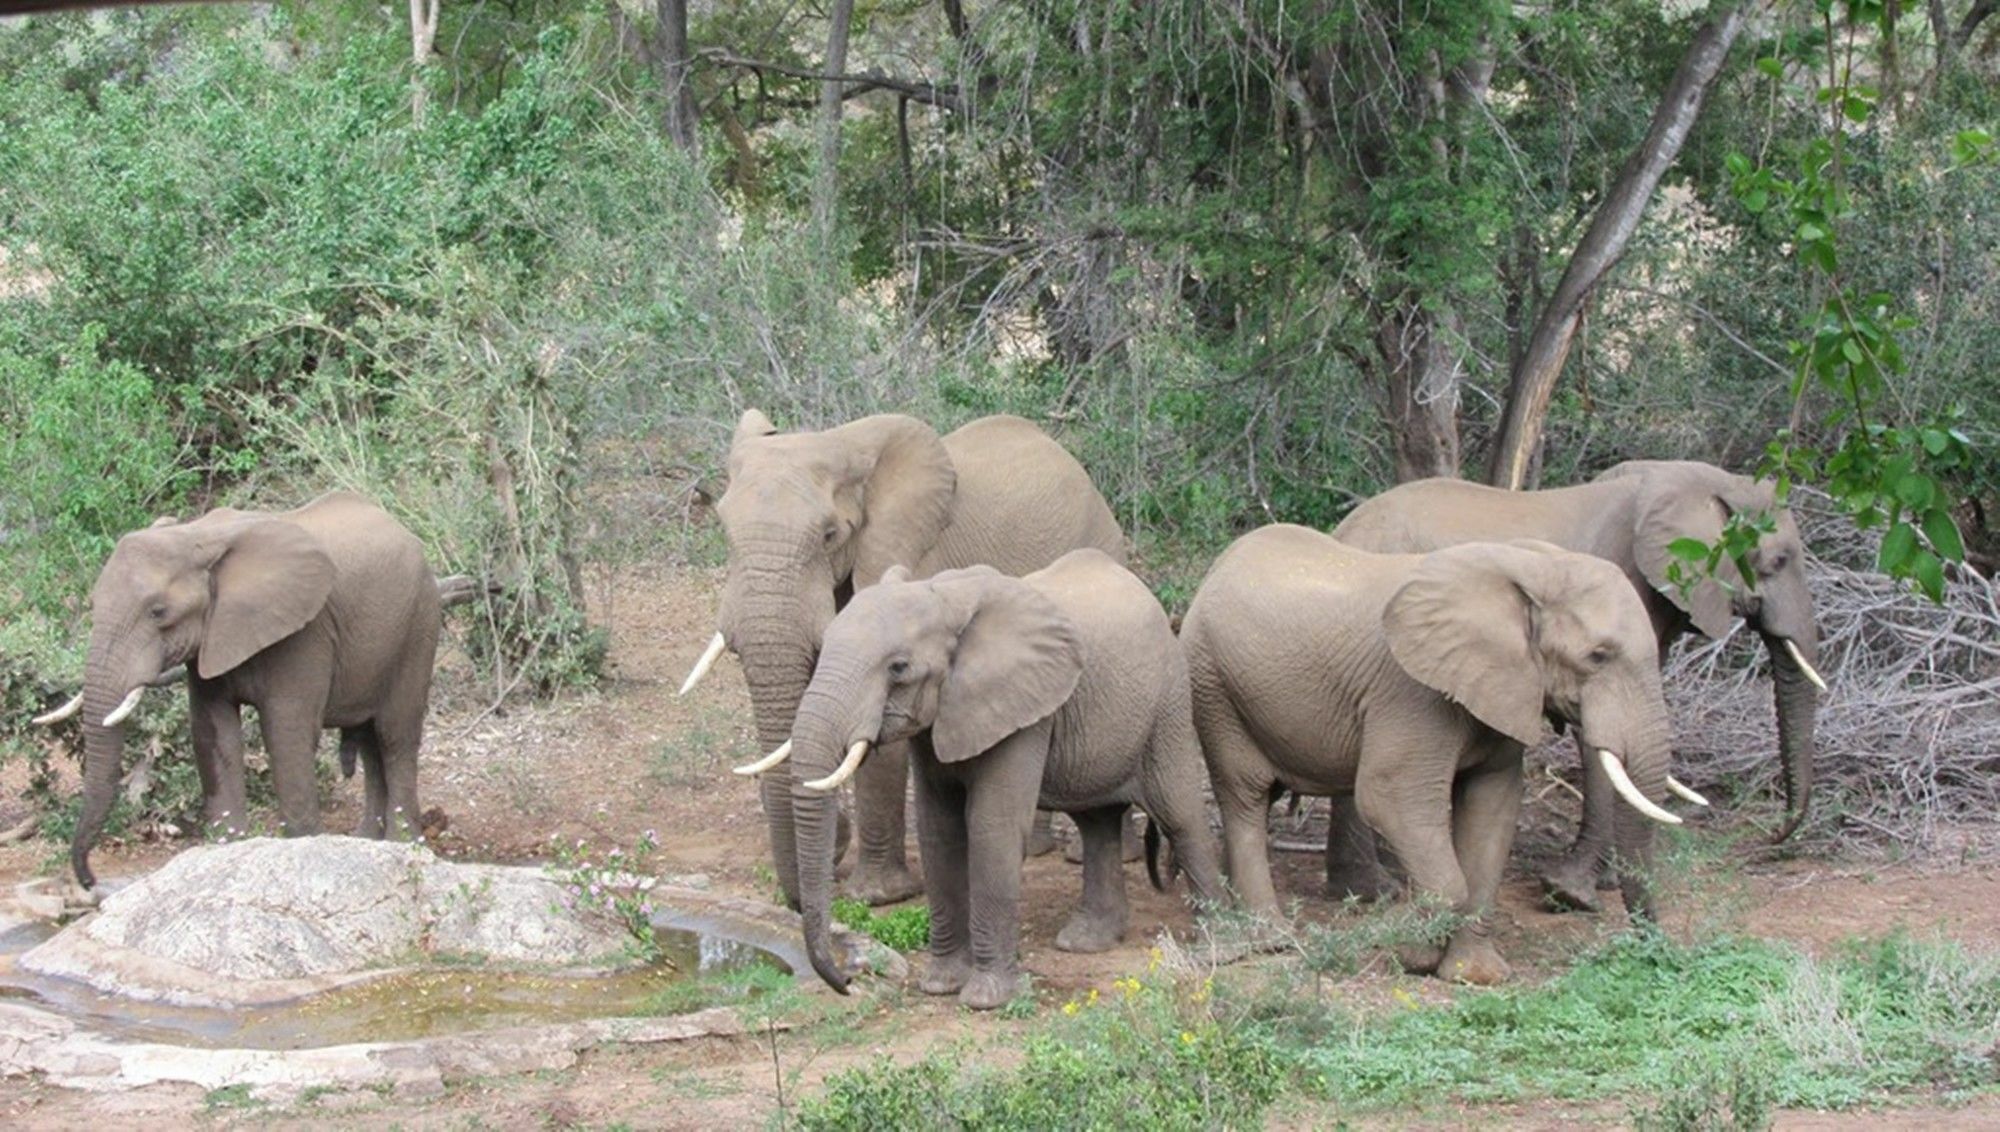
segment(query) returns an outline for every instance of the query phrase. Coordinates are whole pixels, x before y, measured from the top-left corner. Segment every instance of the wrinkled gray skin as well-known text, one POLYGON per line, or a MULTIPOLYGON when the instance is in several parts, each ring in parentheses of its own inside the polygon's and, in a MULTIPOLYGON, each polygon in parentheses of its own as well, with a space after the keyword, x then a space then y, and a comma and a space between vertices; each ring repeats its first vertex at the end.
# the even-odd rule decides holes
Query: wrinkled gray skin
POLYGON ((341 728, 343 759, 358 755, 366 773, 366 807, 357 835, 414 837, 419 817, 415 773, 440 622, 440 596, 418 540, 384 511, 361 496, 335 491, 291 512, 267 513, 219 509, 184 524, 165 519, 121 537, 91 592, 92 628, 83 689, 84 800, 70 849, 75 876, 87 888, 95 883, 87 860, 112 804, 122 759, 123 727, 100 725, 131 690, 186 662, 193 743, 209 829, 233 835, 246 833, 241 705, 256 707, 287 835, 319 833, 320 819, 314 761, 321 729, 341 728))
POLYGON ((1116 945, 1128 926, 1119 835, 1128 806, 1141 806, 1166 834, 1199 902, 1222 898, 1219 853, 1203 807, 1205 772, 1193 730, 1185 660, 1159 603, 1140 580, 1099 550, 1079 550, 1024 578, 1010 578, 983 566, 910 582, 899 568, 854 599, 829 627, 814 678, 799 708, 791 761, 805 937, 817 971, 839 990, 846 982, 828 934, 834 860, 835 799, 807 785, 832 773, 853 743, 907 741, 916 771, 919 826, 931 918, 931 958, 919 985, 928 995, 956 994, 967 1007, 993 1009, 1019 993, 1019 896, 1026 841, 1037 805, 1072 815, 1084 841, 1083 901, 1056 938, 1059 949, 1096 953, 1116 945))
MULTIPOLYGON (((1067 451, 1028 421, 1010 415, 981 418, 941 438, 926 424, 902 414, 873 416, 821 432, 778 434, 764 414, 750 409, 738 423, 728 461, 729 487, 716 508, 729 542, 728 575, 718 614, 718 628, 743 665, 763 750, 772 751, 789 737, 827 627, 847 596, 875 584, 892 564, 908 565, 917 577, 982 563, 1016 577, 1041 568, 1071 549, 1093 546, 1122 563, 1125 553, 1123 533, 1084 469, 1067 451)), ((923 889, 907 865, 904 825, 907 755, 887 748, 874 756, 854 782, 860 854, 848 886, 855 896, 877 905, 904 899, 923 889)), ((782 764, 760 782, 775 868, 787 900, 799 906, 791 774, 782 764)))
MULTIPOLYGON (((1406 483, 1364 502, 1332 533, 1343 542, 1371 551, 1417 553, 1471 541, 1530 537, 1611 561, 1625 573, 1643 601, 1660 645, 1660 661, 1680 634, 1697 631, 1718 639, 1729 631, 1733 617, 1744 617, 1766 642, 1774 674, 1778 738, 1788 815, 1777 840, 1789 837, 1807 813, 1814 776, 1815 690, 1783 646, 1789 640, 1809 664, 1818 665, 1816 618, 1805 574, 1803 542, 1789 510, 1777 510, 1771 486, 1699 462, 1633 461, 1613 466, 1588 485, 1517 493, 1458 480, 1436 479, 1406 483), (1708 580, 1686 594, 1667 580, 1668 544, 1685 536, 1713 544, 1733 512, 1774 512, 1775 527, 1748 557, 1757 579, 1754 589, 1742 584, 1734 563, 1724 562, 1719 572, 1729 588, 1708 580)), ((1600 877, 1608 866, 1612 789, 1593 759, 1584 758, 1585 804, 1579 836, 1569 855, 1544 874, 1544 886, 1555 905, 1596 911, 1600 877)), ((1352 804, 1335 801, 1326 868, 1331 893, 1374 897, 1395 887, 1376 860, 1372 836, 1354 826, 1352 804)))
MULTIPOLYGON (((1398 854, 1416 888, 1470 917, 1444 947, 1405 950, 1406 966, 1480 984, 1501 981, 1509 973, 1485 925, 1516 830, 1524 746, 1541 740, 1546 714, 1570 722, 1590 747, 1620 754, 1638 791, 1656 802, 1666 793, 1668 726, 1652 632, 1644 610, 1618 570, 1601 560, 1537 543, 1474 544, 1422 555, 1370 555, 1303 527, 1280 525, 1253 531, 1228 548, 1201 584, 1183 623, 1198 729, 1222 816, 1229 880, 1251 913, 1271 917, 1279 908, 1267 857, 1266 815, 1275 790, 1354 797, 1361 813, 1398 854)), ((1621 805, 1616 814, 1618 853, 1643 867, 1628 874, 1627 905, 1644 915, 1651 905, 1638 879, 1651 855, 1652 821, 1621 805)))

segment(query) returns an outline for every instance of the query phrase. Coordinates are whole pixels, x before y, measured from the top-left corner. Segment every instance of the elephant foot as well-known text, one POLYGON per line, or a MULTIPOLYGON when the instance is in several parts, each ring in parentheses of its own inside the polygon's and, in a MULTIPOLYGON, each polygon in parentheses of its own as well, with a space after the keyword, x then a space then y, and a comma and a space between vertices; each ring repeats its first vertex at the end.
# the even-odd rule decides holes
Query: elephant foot
POLYGON ((1553 909, 1560 911, 1580 911, 1596 913, 1601 909, 1598 880, 1601 871, 1594 861, 1572 857, 1560 862, 1543 875, 1542 880, 1546 900, 1553 909))
POLYGON ((1437 973, 1444 960, 1446 948, 1433 944, 1408 944, 1397 948, 1398 961, 1406 973, 1417 975, 1429 975, 1437 973))
POLYGON ((857 871, 848 884, 849 894, 871 906, 897 903, 921 894, 923 890, 923 882, 902 863, 891 867, 864 868, 857 871))
POLYGON ((1454 935, 1436 972, 1439 977, 1481 986, 1496 985, 1510 978, 1511 969, 1488 938, 1481 934, 1459 932, 1454 935))
POLYGON ((919 989, 924 994, 937 996, 957 994, 969 984, 973 971, 969 955, 961 954, 953 956, 931 956, 919 980, 919 989))
POLYGON ((385 838, 385 825, 380 817, 364 816, 353 830, 352 836, 364 839, 381 840, 385 838))
POLYGON ((959 993, 959 1001, 963 1006, 977 1010, 993 1010, 1005 1005, 1023 990, 1023 980, 1017 969, 1011 967, 1001 970, 975 972, 959 993))
POLYGON ((1123 940, 1126 926, 1117 919, 1108 916, 1094 917, 1079 913, 1071 918, 1059 932, 1055 944, 1059 950, 1076 953, 1099 953, 1110 950, 1123 940))

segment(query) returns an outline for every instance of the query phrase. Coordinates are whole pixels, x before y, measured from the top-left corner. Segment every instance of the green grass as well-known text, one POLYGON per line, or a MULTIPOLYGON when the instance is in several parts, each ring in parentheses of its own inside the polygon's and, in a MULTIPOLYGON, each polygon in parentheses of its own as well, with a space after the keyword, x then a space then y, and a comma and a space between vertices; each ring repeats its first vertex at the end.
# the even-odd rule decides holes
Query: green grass
POLYGON ((1340 1113, 1470 1103, 1624 1100, 1630 1123, 1649 1128, 1762 1127, 1775 1107, 1838 1108, 1881 1102, 1914 1090, 1949 1096, 2000 1082, 1991 1054, 2000 1031, 2000 963, 1950 945, 1896 936, 1852 943, 1818 961, 1780 944, 1728 936, 1688 946, 1649 933, 1610 940, 1546 985, 1490 991, 1460 990, 1447 1005, 1428 1005, 1404 991, 1387 1008, 1362 1008, 1334 993, 1314 994, 1312 969, 1296 954, 1271 970, 1226 972, 1234 981, 1156 971, 1064 1005, 1008 1044, 1020 1050, 1018 1065, 998 1070, 967 1049, 933 1054, 913 1064, 872 1066, 836 1075, 794 1114, 804 1129, 838 1129, 882 1126, 1180 1128, 1256 1125, 1274 1104, 1340 1113))
POLYGON ((930 938, 929 908, 925 905, 908 905, 878 914, 862 901, 846 898, 834 900, 832 911, 835 920, 850 928, 864 933, 896 951, 906 953, 918 951, 928 947, 930 938))

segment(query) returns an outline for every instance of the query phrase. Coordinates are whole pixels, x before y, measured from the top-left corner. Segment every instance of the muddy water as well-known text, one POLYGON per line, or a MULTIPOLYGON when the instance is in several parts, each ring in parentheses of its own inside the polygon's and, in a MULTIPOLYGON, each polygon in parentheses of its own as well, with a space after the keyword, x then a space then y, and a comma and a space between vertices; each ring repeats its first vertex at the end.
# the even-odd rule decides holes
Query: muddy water
POLYGON ((659 1013, 656 1002, 664 991, 693 980, 761 966, 784 972, 786 966, 752 946, 690 931, 658 930, 666 961, 616 973, 597 975, 550 974, 469 966, 443 966, 392 974, 285 1004, 237 1010, 167 1006, 106 995, 82 984, 32 975, 14 968, 12 958, 54 932, 37 925, 0 935, 0 998, 24 999, 78 1021, 99 1033, 124 1039, 209 1048, 298 1049, 350 1043, 414 1040, 505 1027, 567 1023, 593 1018, 659 1013))

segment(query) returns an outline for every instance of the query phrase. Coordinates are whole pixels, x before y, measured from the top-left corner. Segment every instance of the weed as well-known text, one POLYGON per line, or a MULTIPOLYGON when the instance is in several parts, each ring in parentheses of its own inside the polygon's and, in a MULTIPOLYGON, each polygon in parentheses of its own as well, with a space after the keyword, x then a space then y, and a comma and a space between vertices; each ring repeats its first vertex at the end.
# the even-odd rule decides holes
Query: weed
POLYGON ((1754 1062, 1711 1052, 1690 1058, 1677 1067, 1658 1103, 1650 1107, 1632 1106, 1627 1113, 1636 1132, 1735 1132, 1764 1129, 1771 1126, 1773 1102, 1771 1082, 1754 1062))
POLYGON ((204 1108, 210 1111, 253 1109, 264 1107, 265 1102, 252 1096, 250 1086, 239 1083, 210 1090, 203 1097, 204 1108))
POLYGON ((656 751, 649 773, 654 780, 668 787, 699 790, 715 783, 725 744, 721 709, 708 708, 702 710, 685 729, 663 741, 656 751))
POLYGON ((915 952, 928 947, 930 938, 930 920, 928 907, 924 905, 909 905, 878 914, 861 901, 841 897, 833 902, 832 911, 835 921, 868 935, 899 952, 915 952))
POLYGON ((566 908, 554 909, 559 912, 586 912, 609 916, 628 931, 627 956, 637 963, 674 965, 666 956, 651 920, 653 910, 648 890, 649 866, 658 844, 654 830, 644 831, 630 855, 615 846, 601 859, 593 859, 587 842, 580 839, 573 846, 557 838, 550 839, 554 859, 544 870, 564 887, 566 908))

